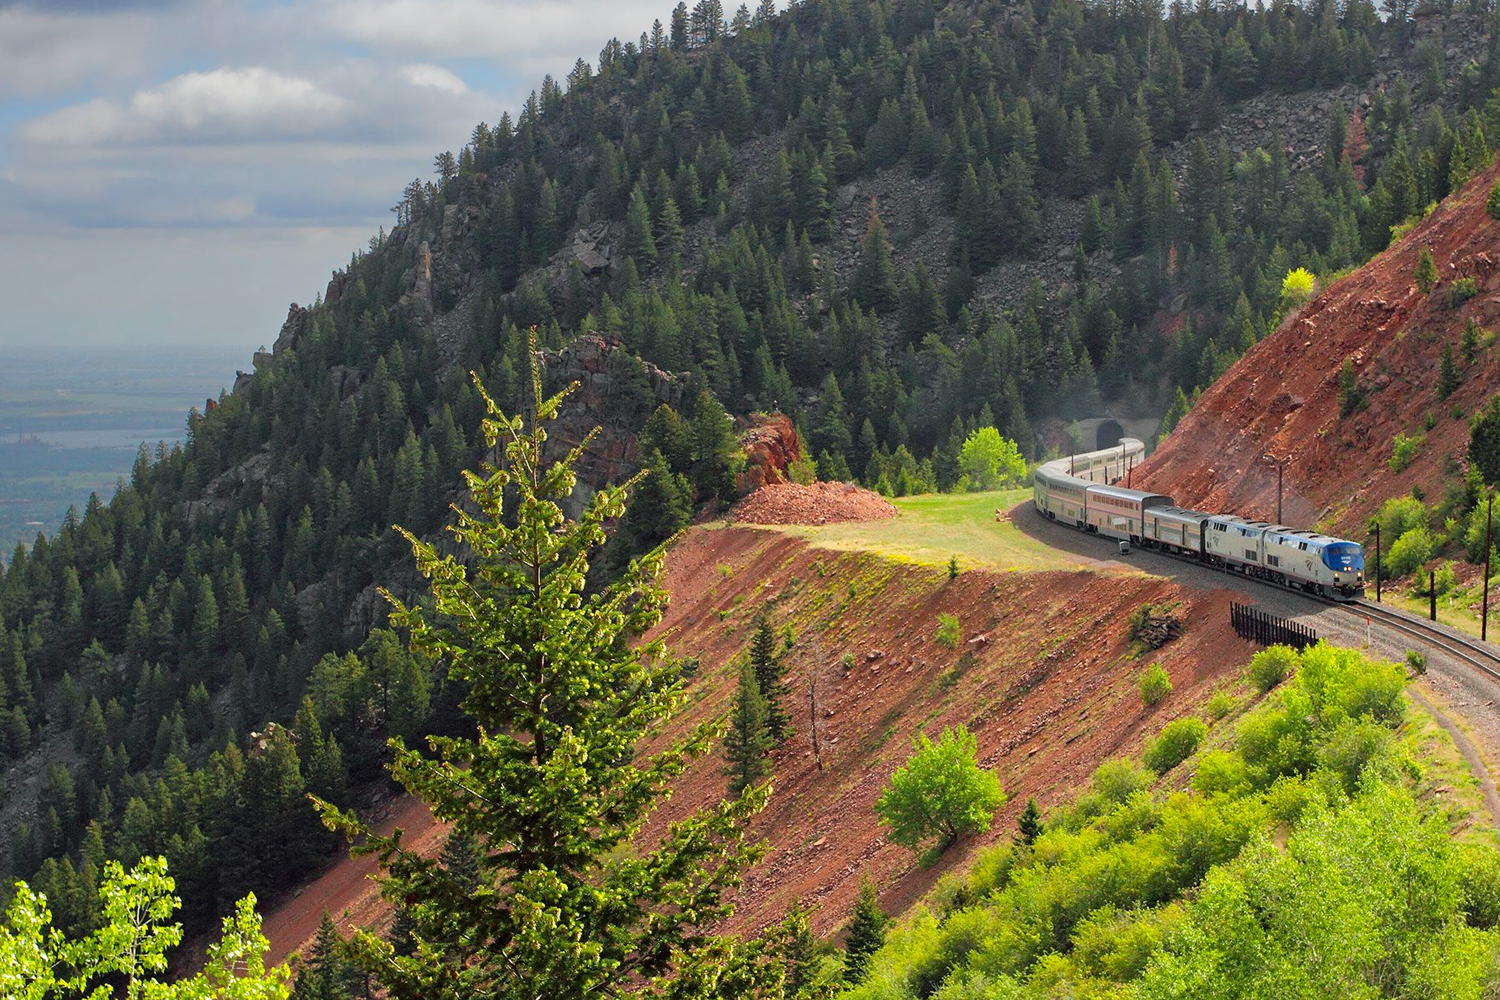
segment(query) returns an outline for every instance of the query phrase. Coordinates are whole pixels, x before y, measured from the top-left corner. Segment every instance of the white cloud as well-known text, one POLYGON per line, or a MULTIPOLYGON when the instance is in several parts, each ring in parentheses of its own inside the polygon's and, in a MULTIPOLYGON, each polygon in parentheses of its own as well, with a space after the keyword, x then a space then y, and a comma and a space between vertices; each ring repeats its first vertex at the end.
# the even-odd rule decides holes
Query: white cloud
POLYGON ((183 74, 154 89, 139 90, 124 104, 103 97, 67 107, 24 124, 19 131, 25 141, 47 144, 149 143, 168 141, 189 141, 254 136, 307 135, 327 126, 346 106, 341 98, 304 79, 287 76, 262 67, 226 68, 183 74))
POLYGON ((558 73, 557 61, 566 60, 561 70, 566 71, 578 56, 593 61, 608 38, 635 39, 657 17, 664 19, 672 4, 664 0, 443 0, 334 0, 327 9, 326 30, 380 49, 436 54, 442 57, 495 57, 509 60, 527 73, 542 67, 558 73))
POLYGON ((160 46, 150 44, 161 18, 130 12, 122 14, 61 15, 18 6, 0 8, 0 100, 45 96, 95 79, 106 83, 122 81, 144 71, 161 55, 160 46))
POLYGON ((456 95, 465 94, 469 88, 460 77, 445 68, 429 64, 411 64, 402 68, 403 78, 414 86, 432 88, 456 95))
POLYGON ((434 152, 459 148, 479 120, 494 121, 550 73, 562 77, 579 57, 592 61, 608 38, 633 39, 657 17, 666 20, 672 0, 60 0, 0 3, 0 273, 29 290, 23 315, 0 316, 0 342, 36 328, 82 336, 161 341, 209 329, 240 337, 272 335, 289 298, 305 299, 383 223, 406 180, 431 177, 434 152), (456 60, 491 60, 492 74, 456 60))

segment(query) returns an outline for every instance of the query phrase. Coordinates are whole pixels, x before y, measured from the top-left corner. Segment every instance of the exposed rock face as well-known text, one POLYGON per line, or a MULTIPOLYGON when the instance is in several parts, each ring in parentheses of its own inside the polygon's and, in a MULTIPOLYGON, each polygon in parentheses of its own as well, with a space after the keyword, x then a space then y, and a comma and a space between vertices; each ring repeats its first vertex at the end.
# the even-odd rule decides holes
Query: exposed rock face
POLYGON ((335 271, 332 276, 327 286, 324 297, 324 304, 330 306, 336 304, 342 297, 343 293, 350 283, 349 275, 343 271, 335 271))
POLYGON ((741 437, 746 453, 746 466, 738 477, 737 486, 743 492, 751 491, 763 486, 789 482, 788 466, 802 456, 802 445, 792 420, 784 414, 775 413, 769 415, 757 414, 752 425, 741 437))
POLYGON ((585 226, 576 231, 567 252, 578 264, 585 275, 590 276, 600 274, 608 270, 612 263, 615 251, 609 222, 605 221, 585 226))
POLYGON ((592 332, 575 339, 558 352, 542 351, 545 388, 552 393, 575 381, 580 384, 548 431, 548 458, 557 458, 579 444, 596 426, 600 429, 577 463, 579 485, 570 499, 578 510, 599 487, 633 473, 638 452, 636 434, 656 408, 664 403, 681 410, 686 380, 635 358, 617 340, 592 332))
POLYGON ((311 318, 311 312, 294 302, 289 305, 288 315, 273 346, 273 354, 282 354, 285 350, 295 348, 297 342, 306 331, 311 318))
POLYGON ((432 322, 435 312, 433 300, 433 282, 432 278, 433 262, 432 252, 429 244, 425 239, 418 247, 416 262, 412 271, 412 286, 401 298, 400 305, 408 310, 413 319, 419 324, 424 325, 432 322))
POLYGON ((1284 462, 1283 520, 1295 526, 1322 524, 1361 542, 1367 521, 1385 499, 1411 494, 1416 486, 1437 497, 1442 483, 1467 465, 1468 425, 1460 416, 1477 412, 1500 386, 1492 348, 1479 348, 1473 364, 1461 367, 1461 385, 1445 400, 1436 395, 1436 375, 1444 345, 1458 345, 1465 319, 1484 327, 1500 319, 1500 276, 1493 256, 1500 225, 1485 214, 1485 197, 1500 171, 1492 166, 1421 221, 1406 237, 1362 267, 1331 284, 1237 362, 1202 397, 1158 450, 1134 474, 1135 486, 1165 493, 1184 505, 1266 519, 1276 517, 1278 462, 1284 462), (1411 279, 1422 247, 1430 247, 1441 281, 1430 294, 1421 294, 1411 279), (1367 405, 1341 416, 1339 374, 1347 359, 1367 405), (1420 435, 1420 453, 1400 472, 1390 468, 1391 444, 1397 433, 1420 435), (1472 278, 1479 292, 1456 306, 1448 296, 1456 278, 1472 278))
POLYGON ((191 523, 205 516, 216 516, 230 510, 237 497, 248 492, 258 500, 265 500, 273 484, 271 473, 272 459, 268 449, 257 452, 242 462, 218 475, 205 486, 200 497, 185 503, 186 514, 191 523))

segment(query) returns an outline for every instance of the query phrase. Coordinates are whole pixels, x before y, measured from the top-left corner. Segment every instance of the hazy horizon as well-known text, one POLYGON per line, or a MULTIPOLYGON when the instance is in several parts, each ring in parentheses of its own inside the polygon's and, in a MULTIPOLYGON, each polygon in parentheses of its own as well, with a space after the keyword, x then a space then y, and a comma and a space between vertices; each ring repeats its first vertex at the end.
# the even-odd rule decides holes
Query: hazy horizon
POLYGON ((322 292, 330 275, 392 220, 389 210, 413 176, 430 180, 434 155, 463 146, 477 124, 512 115, 547 73, 562 81, 579 57, 592 63, 611 36, 630 41, 672 10, 669 0, 586 0, 562 6, 523 0, 346 0, 134 0, 117 4, 0 0, 0 288, 9 294, 0 325, 0 350, 44 340, 88 348, 219 344, 249 354, 274 340, 291 301, 306 305, 322 292))

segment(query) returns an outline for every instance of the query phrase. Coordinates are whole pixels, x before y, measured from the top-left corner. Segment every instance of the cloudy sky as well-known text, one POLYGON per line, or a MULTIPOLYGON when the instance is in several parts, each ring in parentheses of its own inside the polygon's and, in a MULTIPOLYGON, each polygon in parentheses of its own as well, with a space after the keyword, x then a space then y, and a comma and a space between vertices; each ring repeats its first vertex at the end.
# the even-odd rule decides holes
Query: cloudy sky
POLYGON ((92 348, 204 344, 248 352, 273 340, 290 301, 307 303, 382 223, 411 177, 429 178, 434 153, 460 148, 476 123, 515 109, 547 72, 561 79, 580 55, 593 62, 608 38, 634 39, 657 17, 667 20, 669 0, 0 0, 0 339, 0 349, 58 345, 92 348))

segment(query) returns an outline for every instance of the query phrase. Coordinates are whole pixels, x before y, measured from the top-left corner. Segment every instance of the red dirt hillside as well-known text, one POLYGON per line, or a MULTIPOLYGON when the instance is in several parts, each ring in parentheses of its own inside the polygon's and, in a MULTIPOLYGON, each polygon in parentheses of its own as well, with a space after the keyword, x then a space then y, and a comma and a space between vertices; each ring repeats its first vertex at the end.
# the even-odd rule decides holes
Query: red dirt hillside
MULTIPOLYGON (((837 931, 846 923, 864 873, 876 880, 886 912, 903 912, 945 873, 964 869, 980 846, 1008 840, 1029 795, 1045 809, 1073 797, 1105 758, 1133 753, 1169 719, 1197 711, 1212 690, 1238 675, 1253 649, 1235 637, 1227 620, 1231 591, 1191 592, 1158 577, 1089 572, 995 573, 969 569, 951 581, 946 571, 858 552, 830 552, 772 528, 699 526, 690 530, 668 553, 664 583, 672 598, 661 630, 677 653, 700 660, 684 710, 672 723, 671 736, 730 708, 738 667, 760 607, 770 604, 776 625, 792 625, 798 639, 788 670, 793 734, 775 754, 774 796, 755 826, 773 848, 742 891, 731 929, 760 928, 779 919, 795 899, 817 907, 812 923, 821 934, 837 931), (911 851, 886 843, 873 806, 891 772, 905 760, 919 726, 933 734, 961 722, 975 732, 983 765, 997 770, 1010 797, 989 834, 958 843, 932 869, 920 870, 911 851), (1186 632, 1157 651, 1133 656, 1125 622, 1130 612, 1147 602, 1179 602, 1186 632), (1176 690, 1155 709, 1143 709, 1135 678, 1153 660, 1165 666, 1176 690), (819 728, 825 769, 818 771, 809 748, 807 664, 819 665, 819 728), (957 649, 944 649, 933 638, 939 612, 957 615, 963 632, 957 649)), ((267 910, 265 927, 274 961, 309 946, 325 908, 342 928, 387 926, 390 908, 378 897, 371 860, 344 858, 296 895, 267 910)), ((689 769, 642 835, 658 836, 669 821, 718 802, 727 791, 718 750, 689 769)), ((406 828, 408 844, 429 856, 441 848, 443 832, 421 804, 401 797, 386 803, 376 824, 406 828)))
POLYGON ((1256 345, 1212 387, 1135 475, 1136 485, 1171 495, 1179 504, 1270 519, 1275 517, 1276 470, 1262 455, 1286 460, 1284 520, 1292 524, 1322 524, 1362 537, 1362 525, 1386 498, 1408 493, 1418 483, 1435 495, 1435 487, 1466 462, 1468 419, 1500 386, 1496 348, 1485 346, 1462 374, 1462 384, 1448 400, 1437 397, 1439 361, 1445 343, 1457 352, 1464 319, 1471 317, 1484 329, 1500 322, 1500 225, 1485 214, 1485 199, 1500 170, 1493 167, 1451 196, 1397 244, 1327 288, 1271 336, 1256 345), (1340 420, 1337 382, 1345 359, 1352 359, 1368 407, 1340 420), (1398 474, 1387 465, 1396 433, 1426 436, 1416 461, 1398 474), (1421 247, 1431 247, 1440 282, 1428 296, 1419 293, 1413 277, 1421 247), (1459 308, 1448 304, 1452 281, 1463 276, 1475 279, 1479 293, 1459 308), (1436 424, 1425 430, 1429 414, 1436 424))
MULTIPOLYGON (((1212 688, 1237 674, 1253 650, 1233 635, 1228 622, 1229 591, 1191 592, 1160 578, 1083 572, 997 573, 971 570, 950 581, 946 571, 864 553, 827 551, 768 528, 694 528, 670 550, 664 583, 673 597, 662 628, 675 651, 701 661, 673 734, 729 709, 756 613, 769 604, 776 626, 791 625, 798 639, 788 669, 793 735, 775 754, 774 796, 755 826, 773 848, 742 891, 732 929, 760 928, 778 919, 795 900, 817 907, 812 924, 821 934, 839 930, 847 919, 864 873, 876 880, 886 912, 903 912, 947 872, 963 870, 979 846, 1009 840, 1029 795, 1045 809, 1074 796, 1104 759, 1134 752, 1169 719, 1197 710, 1212 688), (908 758, 914 733, 963 723, 976 734, 982 764, 997 770, 1010 797, 989 834, 959 843, 929 870, 920 870, 911 851, 887 843, 873 807, 891 772, 908 758), (1126 619, 1140 604, 1181 601, 1186 633, 1155 652, 1132 657, 1126 619), (1135 684, 1141 669, 1157 659, 1168 669, 1176 691, 1156 709, 1144 709, 1135 684), (807 677, 809 665, 818 668, 818 716, 825 768, 819 772, 811 753, 807 677), (933 638, 939 612, 957 615, 964 636, 956 649, 944 649, 933 638)), ((718 802, 727 791, 721 752, 717 752, 693 765, 644 833, 649 838, 674 819, 718 802)))

